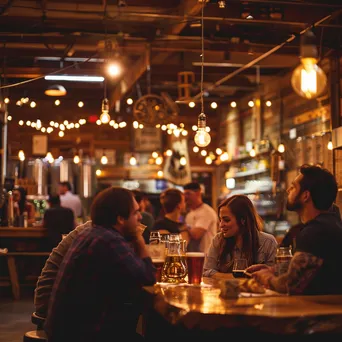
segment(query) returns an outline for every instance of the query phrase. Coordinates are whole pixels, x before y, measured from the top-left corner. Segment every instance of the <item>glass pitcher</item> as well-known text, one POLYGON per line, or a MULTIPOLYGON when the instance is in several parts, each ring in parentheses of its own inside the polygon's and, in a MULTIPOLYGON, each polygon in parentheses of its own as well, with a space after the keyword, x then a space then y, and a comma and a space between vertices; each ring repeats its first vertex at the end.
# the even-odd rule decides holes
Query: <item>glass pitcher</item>
POLYGON ((183 249, 183 245, 179 238, 171 234, 168 243, 167 253, 163 267, 162 271, 161 280, 163 282, 178 284, 179 283, 186 283, 185 278, 187 274, 187 270, 185 257, 183 249))

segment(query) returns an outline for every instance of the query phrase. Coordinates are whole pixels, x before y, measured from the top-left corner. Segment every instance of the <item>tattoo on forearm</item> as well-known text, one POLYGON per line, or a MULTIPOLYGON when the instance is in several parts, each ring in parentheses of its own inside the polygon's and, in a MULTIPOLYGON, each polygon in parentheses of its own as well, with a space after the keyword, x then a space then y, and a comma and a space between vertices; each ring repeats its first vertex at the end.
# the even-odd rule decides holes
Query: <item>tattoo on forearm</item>
POLYGON ((304 291, 322 265, 324 260, 309 253, 301 252, 296 252, 292 259, 288 273, 287 285, 289 294, 300 294, 304 291))
POLYGON ((269 284, 271 289, 281 293, 287 293, 291 294, 296 295, 302 294, 305 289, 311 281, 317 272, 323 264, 323 259, 317 257, 311 254, 303 252, 296 252, 291 261, 289 269, 287 273, 280 276, 271 278, 269 284))

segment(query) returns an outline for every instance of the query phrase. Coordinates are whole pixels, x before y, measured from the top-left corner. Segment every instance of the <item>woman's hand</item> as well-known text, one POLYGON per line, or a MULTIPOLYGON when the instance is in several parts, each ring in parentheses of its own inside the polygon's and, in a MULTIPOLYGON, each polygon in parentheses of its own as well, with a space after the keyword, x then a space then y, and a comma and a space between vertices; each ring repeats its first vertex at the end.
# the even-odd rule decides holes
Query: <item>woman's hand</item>
POLYGON ((268 267, 269 268, 263 268, 258 271, 256 271, 252 273, 252 277, 259 283, 263 285, 267 288, 271 287, 270 286, 270 279, 274 277, 274 273, 272 269, 268 267))

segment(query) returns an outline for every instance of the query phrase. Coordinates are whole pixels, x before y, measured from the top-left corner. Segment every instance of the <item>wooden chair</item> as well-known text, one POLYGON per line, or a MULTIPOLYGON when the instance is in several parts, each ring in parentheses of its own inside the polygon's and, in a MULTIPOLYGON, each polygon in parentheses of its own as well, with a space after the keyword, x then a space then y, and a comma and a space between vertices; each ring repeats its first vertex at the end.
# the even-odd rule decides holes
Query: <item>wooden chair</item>
POLYGON ((37 326, 37 330, 42 330, 44 325, 45 319, 45 317, 40 316, 35 312, 33 312, 31 316, 31 322, 35 325, 37 326))
POLYGON ((23 341, 24 342, 31 342, 36 341, 46 342, 48 341, 46 333, 42 330, 31 330, 33 331, 28 331, 24 334, 23 341))

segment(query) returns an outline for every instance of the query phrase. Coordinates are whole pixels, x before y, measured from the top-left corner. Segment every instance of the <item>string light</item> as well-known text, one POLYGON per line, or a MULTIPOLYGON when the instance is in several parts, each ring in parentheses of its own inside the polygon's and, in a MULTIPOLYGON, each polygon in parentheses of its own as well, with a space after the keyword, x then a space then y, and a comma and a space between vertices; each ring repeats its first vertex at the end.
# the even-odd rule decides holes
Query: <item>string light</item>
POLYGON ((102 163, 100 164, 106 165, 108 163, 108 159, 106 155, 104 153, 103 156, 102 155, 100 162, 102 163))
POLYGON ((77 155, 75 155, 73 159, 73 161, 75 164, 79 164, 80 162, 80 157, 77 155))
POLYGON ((20 161, 24 161, 25 159, 25 154, 23 150, 20 150, 18 153, 18 157, 20 161))
POLYGON ((282 143, 279 144, 277 149, 279 153, 284 153, 285 151, 285 145, 282 143))
POLYGON ((136 166, 137 164, 137 160, 135 156, 133 155, 132 155, 129 160, 129 164, 132 166, 136 166))

